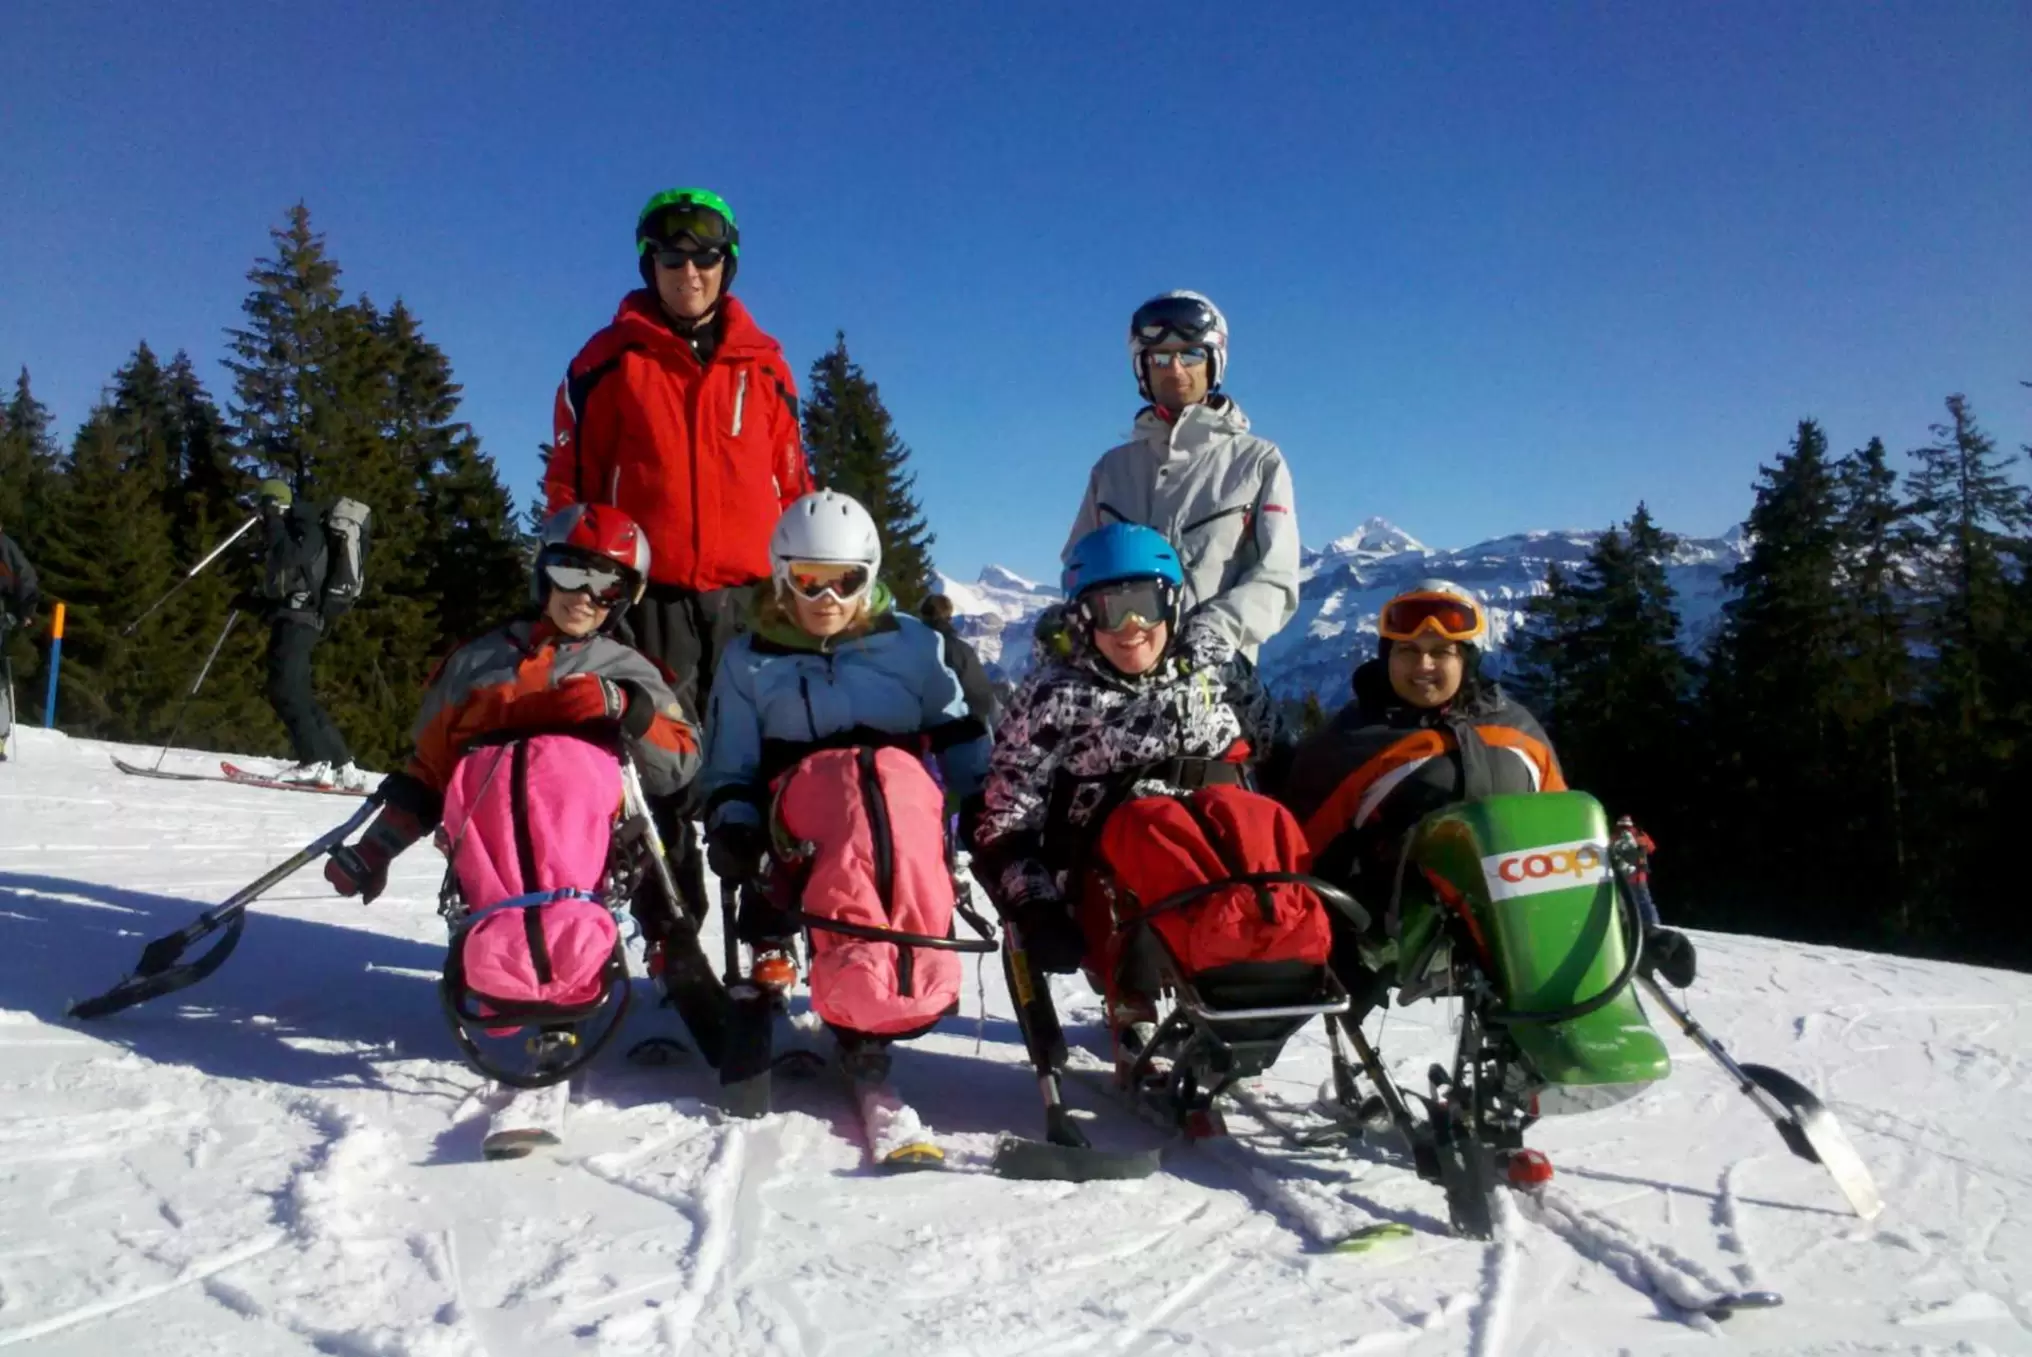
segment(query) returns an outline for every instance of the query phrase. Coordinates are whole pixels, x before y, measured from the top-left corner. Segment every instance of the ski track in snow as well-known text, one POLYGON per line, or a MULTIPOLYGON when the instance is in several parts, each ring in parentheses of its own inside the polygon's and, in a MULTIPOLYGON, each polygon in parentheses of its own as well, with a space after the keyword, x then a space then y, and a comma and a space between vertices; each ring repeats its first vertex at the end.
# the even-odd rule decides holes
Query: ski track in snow
MULTIPOLYGON (((989 977, 984 1045, 975 1053, 974 1011, 896 1053, 896 1090, 948 1151, 947 1171, 886 1177, 868 1166, 851 1100, 833 1079, 780 1084, 777 1116, 736 1123, 710 1108, 711 1078, 693 1063, 643 1071, 610 1054, 580 1081, 563 1147, 518 1161, 479 1162, 490 1093, 457 1059, 432 991, 444 934, 433 908, 441 860, 419 845, 373 908, 331 898, 310 869, 255 906, 238 954, 202 985, 92 1025, 65 1020, 63 1007, 116 981, 150 939, 172 931, 349 812, 348 804, 231 784, 146 782, 113 771, 107 746, 23 730, 18 759, 0 767, 0 1351, 59 1357, 547 1357, 551 1354, 1089 1354, 1503 1354, 1759 1352, 2032 1353, 2032 976, 1706 934, 1693 1009, 1739 1057, 1781 1067, 1818 1090, 1846 1125, 1890 1205, 1874 1227, 1851 1217, 1821 1170, 1796 1160, 1712 1065, 1671 1032, 1675 1077, 1625 1105, 1533 1128, 1559 1177, 1535 1197, 1500 1192, 1492 1243, 1448 1237, 1443 1198, 1387 1150, 1347 1143, 1292 1149, 1265 1118, 1299 1122, 1326 1070, 1323 1034, 1309 1028, 1257 1085, 1262 1107, 1230 1111, 1233 1141, 1167 1148, 1164 1173, 1136 1183, 1007 1183, 986 1173, 998 1132, 1037 1133, 1040 1113, 997 977, 989 977), (1788 1304, 1716 1323, 1697 1312, 1716 1293, 1770 1288, 1788 1304), (1330 1251, 1349 1231, 1387 1220, 1414 1232, 1356 1255, 1330 1251)), ((1450 1045, 1451 1006, 1390 1009, 1380 1040, 1385 1061, 1412 1088, 1450 1045)), ((1075 1084, 1069 1093, 1098 1144, 1154 1146, 1160 1133, 1075 1084)), ((1094 1004, 1075 981, 1060 987, 1072 1040, 1090 1044, 1094 1004)), ((677 1030, 674 1017, 643 1002, 618 1044, 677 1030)), ((165 767, 200 770, 216 758, 175 752, 165 767)))

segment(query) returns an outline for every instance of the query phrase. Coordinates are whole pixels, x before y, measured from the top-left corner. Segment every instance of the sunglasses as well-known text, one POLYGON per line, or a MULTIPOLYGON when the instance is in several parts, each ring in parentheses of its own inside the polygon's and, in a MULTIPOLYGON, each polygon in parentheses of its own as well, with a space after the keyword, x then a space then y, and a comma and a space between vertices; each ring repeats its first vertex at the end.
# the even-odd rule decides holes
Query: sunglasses
POLYGON ((1385 607, 1378 619, 1379 636, 1392 641, 1409 641, 1426 632, 1431 632, 1448 641, 1459 642, 1473 641, 1483 634, 1486 625, 1480 608, 1468 601, 1441 594, 1415 594, 1391 600, 1385 607))
POLYGON ((814 562, 810 563, 791 562, 786 566, 783 577, 793 592, 805 600, 815 602, 828 595, 841 604, 852 604, 868 591, 873 581, 872 571, 863 564, 814 562))
POLYGON ((626 578, 620 570, 591 566, 551 563, 544 567, 545 576, 554 589, 564 592, 587 592, 596 605, 612 608, 626 596, 626 578))
POLYGON ((1203 302, 1190 298, 1158 298, 1140 307, 1132 318, 1131 329, 1145 343, 1161 342, 1169 336, 1191 344, 1200 341, 1216 328, 1215 313, 1203 302))
POLYGON ((1132 624, 1147 629, 1169 620, 1176 603, 1176 589, 1166 581, 1155 579, 1125 581, 1099 586, 1081 595, 1078 601, 1079 612, 1091 626, 1103 632, 1114 632, 1132 624))
POLYGON ((1198 368, 1208 361, 1208 350, 1204 347, 1196 346, 1177 351, 1151 351, 1145 355, 1152 367, 1161 369, 1170 368, 1174 362, 1188 368, 1198 368))
POLYGON ((657 248, 653 254, 654 261, 665 269, 676 271, 688 263, 702 272, 718 267, 726 257, 727 251, 721 246, 702 247, 693 249, 666 245, 657 248))

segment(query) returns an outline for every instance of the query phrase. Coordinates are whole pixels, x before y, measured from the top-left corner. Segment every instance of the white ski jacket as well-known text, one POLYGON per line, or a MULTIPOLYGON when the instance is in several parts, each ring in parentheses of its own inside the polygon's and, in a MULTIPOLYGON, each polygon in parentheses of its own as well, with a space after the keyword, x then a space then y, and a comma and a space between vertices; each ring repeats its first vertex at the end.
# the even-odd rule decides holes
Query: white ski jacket
POLYGON ((1137 416, 1134 439, 1110 450, 1096 463, 1062 557, 1086 534, 1114 520, 1140 523, 1162 532, 1178 549, 1186 576, 1181 611, 1203 627, 1210 627, 1253 661, 1260 646, 1292 619, 1298 607, 1300 543, 1291 478, 1278 446, 1249 432, 1249 421, 1232 398, 1220 396, 1217 404, 1196 403, 1169 424, 1148 406, 1137 416))

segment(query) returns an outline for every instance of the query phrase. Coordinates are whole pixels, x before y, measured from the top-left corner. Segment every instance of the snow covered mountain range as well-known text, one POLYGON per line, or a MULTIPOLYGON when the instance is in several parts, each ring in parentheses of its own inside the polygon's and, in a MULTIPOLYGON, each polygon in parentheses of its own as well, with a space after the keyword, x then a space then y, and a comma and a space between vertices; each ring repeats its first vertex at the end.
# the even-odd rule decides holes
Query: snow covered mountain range
MULTIPOLYGON (((1477 591, 1489 607, 1495 666, 1529 599, 1545 592, 1545 574, 1550 564, 1574 565, 1584 560, 1600 535, 1598 531, 1532 530, 1455 549, 1431 548, 1381 517, 1371 517, 1350 533, 1304 553, 1300 608, 1290 625, 1265 647, 1260 660, 1265 679, 1276 695, 1295 699, 1314 691, 1330 709, 1345 698, 1353 667, 1374 652, 1377 615, 1382 604, 1398 591, 1428 577, 1446 578, 1477 591)), ((1060 596, 1054 587, 1024 579, 1001 567, 989 565, 972 585, 940 575, 940 588, 954 600, 956 624, 994 670, 1013 680, 1028 667, 1031 635, 1037 613, 1060 596)), ((1721 538, 1683 538, 1667 568, 1681 614, 1683 642, 1696 646, 1716 624, 1725 595, 1724 578, 1744 557, 1746 546, 1740 526, 1721 538)))

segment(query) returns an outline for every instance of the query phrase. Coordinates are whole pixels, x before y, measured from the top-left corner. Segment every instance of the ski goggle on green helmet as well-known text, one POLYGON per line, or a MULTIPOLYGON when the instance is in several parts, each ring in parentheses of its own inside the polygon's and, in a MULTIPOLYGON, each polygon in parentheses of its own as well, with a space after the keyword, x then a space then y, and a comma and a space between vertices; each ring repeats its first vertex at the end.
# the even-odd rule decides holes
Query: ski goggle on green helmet
POLYGON ((659 193, 650 199, 638 216, 636 231, 638 256, 646 254, 661 244, 689 236, 705 247, 723 247, 733 259, 739 257, 739 230, 733 211, 724 199, 711 191, 699 188, 676 188, 659 193))

